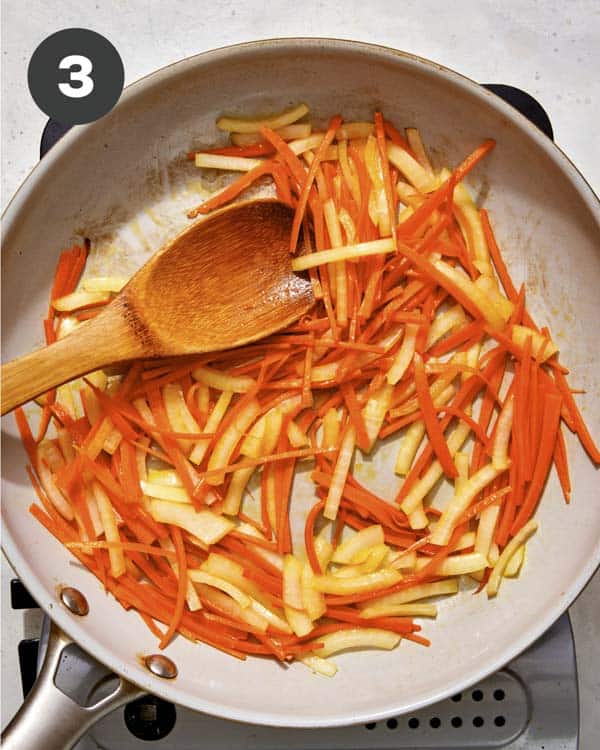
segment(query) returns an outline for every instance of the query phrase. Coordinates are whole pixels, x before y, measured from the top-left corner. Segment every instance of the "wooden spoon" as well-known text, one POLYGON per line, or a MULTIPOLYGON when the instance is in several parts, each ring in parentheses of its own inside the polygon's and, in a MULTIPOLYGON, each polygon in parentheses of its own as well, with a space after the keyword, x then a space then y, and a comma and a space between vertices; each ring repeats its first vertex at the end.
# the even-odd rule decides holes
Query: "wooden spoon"
POLYGON ((310 281, 293 273, 288 246, 294 211, 279 202, 265 199, 234 204, 189 227, 155 254, 132 278, 117 297, 96 317, 80 325, 70 335, 47 347, 9 362, 2 367, 2 414, 58 385, 101 367, 134 359, 196 354, 236 347, 269 335, 301 317, 314 303, 310 281))

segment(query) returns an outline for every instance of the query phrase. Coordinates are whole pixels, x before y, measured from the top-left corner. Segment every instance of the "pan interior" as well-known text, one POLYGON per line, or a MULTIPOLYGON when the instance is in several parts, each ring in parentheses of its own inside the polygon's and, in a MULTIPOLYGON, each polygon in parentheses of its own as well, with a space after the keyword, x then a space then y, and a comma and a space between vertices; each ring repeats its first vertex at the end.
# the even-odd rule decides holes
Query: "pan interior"
MULTIPOLYGON (((587 391, 580 399, 588 423, 597 433, 600 422, 600 383, 596 329, 600 280, 599 220, 596 199, 575 170, 550 142, 510 108, 470 82, 437 66, 383 48, 329 40, 285 40, 244 45, 198 56, 164 69, 128 89, 117 109, 96 123, 74 130, 43 160, 12 202, 5 217, 2 284, 3 356, 8 359, 39 345, 50 280, 59 249, 86 235, 95 247, 88 272, 129 274, 157 247, 187 224, 185 212, 221 183, 202 180, 185 158, 186 151, 223 140, 213 123, 221 113, 269 113, 305 100, 318 119, 340 112, 348 119, 369 119, 375 107, 400 126, 418 125, 437 166, 456 164, 487 136, 495 138, 498 146, 469 182, 476 195, 486 203, 516 283, 525 282, 532 311, 539 323, 551 325, 564 361, 574 372, 573 385, 587 391)), ((597 496, 597 475, 577 444, 567 435, 574 487, 571 507, 564 505, 555 476, 551 476, 538 517, 541 528, 529 544, 526 568, 519 579, 505 582, 496 601, 466 592, 441 605, 437 622, 423 622, 423 634, 433 640, 429 650, 406 641, 394 652, 352 653, 335 658, 340 670, 333 680, 315 677, 302 664, 286 667, 259 658, 243 662, 179 637, 165 652, 179 665, 179 677, 168 685, 146 673, 139 656, 156 650, 155 640, 134 612, 126 613, 26 512, 33 497, 24 468, 26 460, 11 417, 4 420, 2 437, 4 546, 16 569, 41 605, 74 637, 102 661, 149 690, 191 708, 241 720, 278 725, 313 726, 345 724, 396 715, 435 701, 489 674, 531 643, 574 598, 600 560, 600 507, 597 496), (62 583, 84 590, 90 604, 90 615, 77 621, 58 605, 55 590, 62 583)), ((384 447, 364 469, 382 495, 390 496, 395 485, 392 469, 393 452, 384 447)), ((294 484, 298 509, 314 500, 306 475, 294 484)))

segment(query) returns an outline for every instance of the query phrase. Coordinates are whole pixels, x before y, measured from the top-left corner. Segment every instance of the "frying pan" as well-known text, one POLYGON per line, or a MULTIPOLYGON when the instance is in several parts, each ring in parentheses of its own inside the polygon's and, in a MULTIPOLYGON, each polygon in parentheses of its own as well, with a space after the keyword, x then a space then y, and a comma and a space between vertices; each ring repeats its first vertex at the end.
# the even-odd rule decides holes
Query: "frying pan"
MULTIPOLYGON (((129 274, 158 243, 158 234, 177 231, 185 221, 184 208, 199 202, 197 183, 182 189, 180 180, 194 179, 183 157, 187 150, 218 140, 215 118, 222 113, 270 112, 305 100, 318 118, 340 111, 348 119, 367 119, 377 107, 399 125, 418 124, 437 164, 456 164, 485 137, 495 137, 498 146, 468 181, 479 200, 485 200, 517 284, 525 280, 534 317, 553 328, 564 359, 575 373, 573 384, 587 391, 580 401, 593 432, 600 428, 600 383, 597 338, 600 279, 600 207, 590 187, 559 149, 514 109, 473 82, 434 63, 390 49, 354 42, 323 39, 287 39, 250 43, 209 52, 166 67, 126 89, 118 106, 100 121, 71 130, 35 168, 12 201, 4 216, 3 279, 3 356, 8 360, 41 344, 40 329, 58 249, 86 235, 99 250, 90 260, 91 268, 129 274), (175 209, 151 227, 144 208, 168 206, 175 209)), ((324 727, 379 720, 436 702, 494 672, 535 640, 572 602, 600 562, 600 510, 597 473, 574 440, 567 435, 574 487, 570 508, 563 503, 555 477, 551 476, 537 517, 541 528, 529 543, 526 568, 518 580, 506 581, 494 601, 467 591, 441 604, 437 622, 423 624, 423 633, 433 640, 429 649, 405 641, 393 652, 350 653, 336 658, 340 670, 333 680, 316 677, 300 663, 284 668, 271 661, 251 659, 244 663, 179 637, 164 652, 179 669, 176 679, 164 679, 146 669, 144 657, 157 651, 157 643, 134 612, 125 612, 26 511, 32 497, 24 468, 26 459, 10 417, 3 424, 3 546, 18 575, 56 625, 42 682, 34 692, 35 704, 24 709, 24 721, 10 726, 5 747, 21 749, 67 747, 96 716, 131 698, 139 688, 195 710, 237 720, 277 726, 324 727), (71 638, 122 677, 118 692, 93 709, 80 709, 53 686, 53 674, 62 649, 71 638), (68 584, 86 596, 90 613, 78 617, 60 603, 59 589, 68 584)), ((370 486, 388 498, 395 487, 391 467, 393 453, 384 445, 369 465, 370 486)), ((296 505, 310 497, 310 484, 301 476, 295 488, 296 505)))

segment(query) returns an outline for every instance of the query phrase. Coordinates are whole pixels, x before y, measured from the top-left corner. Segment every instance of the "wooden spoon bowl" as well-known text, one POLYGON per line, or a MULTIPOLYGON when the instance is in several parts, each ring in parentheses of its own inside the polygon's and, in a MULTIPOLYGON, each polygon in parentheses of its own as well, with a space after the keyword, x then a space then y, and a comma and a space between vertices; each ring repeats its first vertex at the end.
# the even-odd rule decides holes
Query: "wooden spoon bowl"
POLYGON ((188 227, 160 250, 136 273, 117 297, 99 314, 56 343, 8 363, 2 367, 2 414, 68 380, 104 366, 134 359, 196 354, 236 347, 264 337, 283 328, 303 315, 315 303, 310 281, 292 272, 289 240, 294 211, 276 200, 266 199, 233 204, 188 227))

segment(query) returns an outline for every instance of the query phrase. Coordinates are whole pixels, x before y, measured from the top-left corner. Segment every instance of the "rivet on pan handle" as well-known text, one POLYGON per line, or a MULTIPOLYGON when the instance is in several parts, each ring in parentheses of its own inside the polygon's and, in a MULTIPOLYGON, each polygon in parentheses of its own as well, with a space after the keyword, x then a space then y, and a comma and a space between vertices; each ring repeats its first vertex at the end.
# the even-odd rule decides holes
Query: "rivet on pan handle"
POLYGON ((89 613, 89 606, 86 598, 79 590, 72 587, 62 587, 60 591, 60 600, 65 607, 74 614, 83 617, 89 613))
POLYGON ((20 709, 2 734, 2 750, 69 750, 86 731, 96 722, 111 711, 143 694, 139 688, 121 678, 115 691, 92 706, 80 706, 56 687, 54 680, 64 649, 74 642, 56 625, 52 623, 44 663, 34 686, 20 709), (40 715, 44 715, 44 720, 40 721, 40 715))
POLYGON ((149 671, 155 675, 164 679, 174 679, 178 674, 177 668, 174 662, 169 658, 161 654, 153 654, 145 657, 144 662, 149 671))

